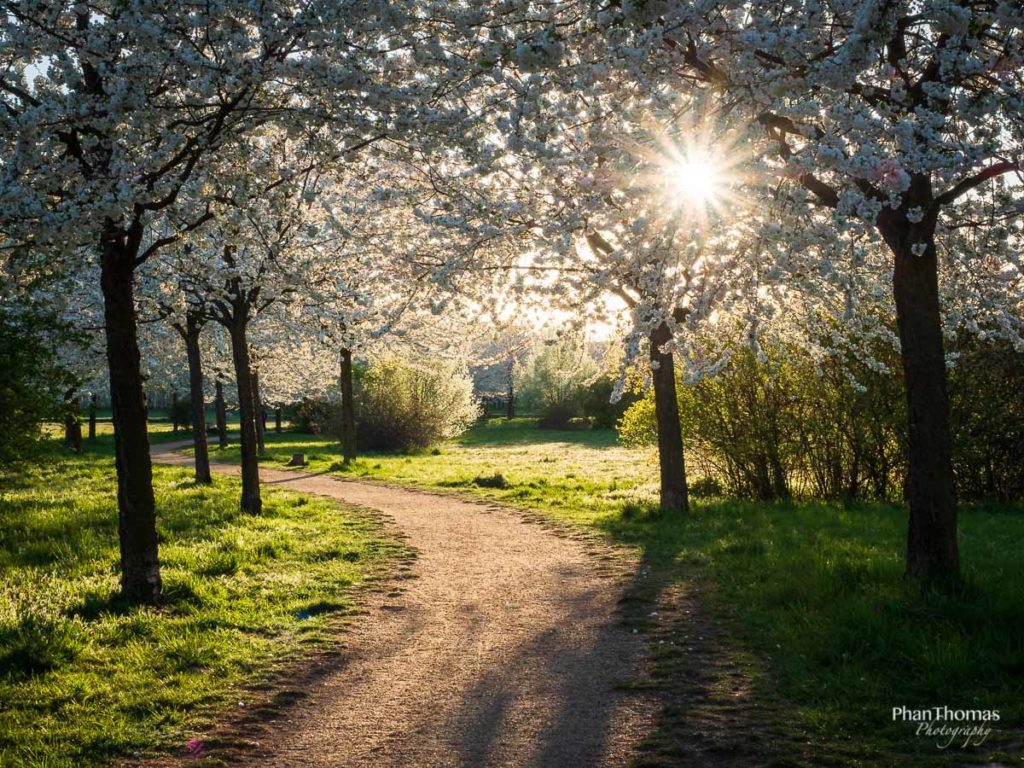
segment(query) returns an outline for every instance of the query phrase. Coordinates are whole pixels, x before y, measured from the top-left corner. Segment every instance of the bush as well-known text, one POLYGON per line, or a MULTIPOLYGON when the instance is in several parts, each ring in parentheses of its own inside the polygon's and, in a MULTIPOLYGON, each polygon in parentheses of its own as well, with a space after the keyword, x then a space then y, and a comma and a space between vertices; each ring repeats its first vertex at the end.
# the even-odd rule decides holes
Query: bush
MULTIPOLYGON (((657 445, 657 430, 654 399, 652 393, 648 393, 628 407, 616 424, 620 441, 625 445, 631 447, 641 447, 657 445)), ((684 434, 684 441, 688 439, 684 434)))
MULTIPOLYGON (((852 359, 831 358, 815 362, 802 346, 765 343, 761 360, 750 348, 717 346, 706 340, 708 357, 730 355, 729 362, 720 372, 693 385, 679 385, 678 392, 684 440, 697 472, 717 480, 732 495, 764 500, 789 498, 793 493, 826 498, 867 496, 891 498, 901 495, 904 471, 903 396, 897 375, 878 371, 852 359)), ((650 395, 629 408, 618 425, 625 444, 652 445, 657 439, 653 399, 650 395)), ((893 352, 885 362, 895 364, 893 352)))
POLYGON ((329 432, 335 419, 339 418, 340 402, 336 400, 325 398, 304 398, 295 408, 293 420, 296 431, 313 434, 321 434, 329 432))
POLYGON ((0 464, 15 461, 27 451, 38 437, 41 423, 61 416, 63 392, 75 382, 56 362, 59 343, 69 340, 67 331, 55 317, 31 307, 25 307, 0 296, 0 436, 0 464))
POLYGON ((539 428, 568 429, 572 420, 582 415, 586 384, 597 374, 597 366, 587 352, 583 341, 575 338, 544 345, 528 364, 520 385, 520 399, 525 408, 539 415, 539 428))
POLYGON ((616 382, 610 376, 602 376, 591 383, 585 388, 582 394, 582 413, 590 420, 592 427, 607 429, 615 427, 616 423, 622 418, 628 408, 639 399, 639 395, 631 391, 624 392, 617 402, 611 403, 611 396, 616 382))
MULTIPOLYGON (((821 498, 853 498, 902 499, 906 475, 906 410, 900 361, 895 351, 880 344, 872 351, 880 366, 837 354, 815 361, 802 345, 765 344, 765 359, 759 360, 750 349, 733 347, 729 364, 713 377, 690 386, 679 385, 680 410, 685 444, 697 471, 718 479, 730 494, 761 499, 785 498, 792 493, 821 498)), ((954 444, 954 471, 959 499, 1024 499, 1024 406, 1018 394, 1024 387, 1024 355, 1004 345, 961 338, 949 346, 960 358, 950 373, 950 413, 954 444)), ((655 445, 657 438, 653 399, 650 394, 630 407, 617 424, 621 440, 628 445, 655 445)), ((711 356, 728 351, 706 342, 711 356)))
POLYGON ((730 362, 721 372, 694 385, 679 387, 680 407, 684 433, 705 473, 721 477, 728 487, 738 495, 760 499, 787 498, 791 495, 794 461, 800 451, 796 430, 799 420, 793 393, 797 374, 789 360, 780 359, 761 364, 749 349, 734 352, 730 362))
POLYGON ((541 409, 538 421, 538 427, 542 429, 565 430, 570 429, 571 425, 577 414, 577 409, 574 404, 566 402, 559 402, 546 405, 541 409))
POLYGON ((474 422, 479 412, 479 405, 473 396, 471 379, 462 368, 453 364, 437 363, 427 370, 388 359, 372 362, 356 383, 356 409, 357 439, 362 449, 379 450, 420 450, 459 434, 474 422))
POLYGON ((958 495, 962 498, 1002 500, 1024 499, 1024 399, 1020 396, 1024 385, 1024 354, 1003 343, 983 343, 971 337, 958 341, 954 348, 960 356, 950 375, 951 426, 953 433, 953 461, 958 495))
POLYGON ((688 492, 691 497, 696 498, 710 498, 723 496, 725 493, 724 489, 720 481, 714 477, 709 477, 700 478, 688 484, 688 492))
POLYGON ((471 482, 478 487, 502 489, 508 488, 510 485, 506 478, 500 473, 496 473, 492 475, 476 476, 471 482))

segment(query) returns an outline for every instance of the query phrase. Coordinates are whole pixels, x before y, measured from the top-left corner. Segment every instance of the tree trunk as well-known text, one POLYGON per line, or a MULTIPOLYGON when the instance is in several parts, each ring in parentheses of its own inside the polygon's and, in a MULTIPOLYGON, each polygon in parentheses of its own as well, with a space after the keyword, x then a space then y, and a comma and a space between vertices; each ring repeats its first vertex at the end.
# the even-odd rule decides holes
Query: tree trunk
POLYGON ((189 372, 191 421, 193 435, 195 480, 197 484, 212 484, 205 417, 204 382, 199 341, 201 328, 198 319, 190 313, 187 319, 184 336, 186 347, 189 372))
POLYGON ((275 409, 275 433, 280 434, 282 433, 282 406, 278 405, 275 409))
POLYGON ((76 453, 81 453, 82 447, 81 425, 77 395, 75 388, 70 388, 65 392, 64 401, 65 418, 64 431, 64 445, 76 453))
POLYGON ((88 416, 88 437, 90 442, 94 442, 96 438, 97 410, 97 397, 95 393, 92 393, 90 397, 90 402, 88 416))
POLYGON ((219 377, 215 380, 215 402, 216 420, 219 448, 223 449, 227 448, 228 442, 227 437, 226 414, 226 409, 223 391, 223 383, 219 377))
POLYGON ((133 292, 133 275, 137 246, 125 243, 123 233, 112 229, 104 238, 101 262, 101 285, 104 298, 104 317, 115 447, 115 461, 118 485, 119 534, 122 594, 131 602, 158 605, 163 597, 159 566, 155 502, 152 483, 152 471, 147 430, 147 418, 137 339, 137 322, 133 292))
POLYGON ((176 434, 179 427, 177 415, 178 415, 178 396, 176 391, 172 391, 171 409, 172 431, 176 434))
POLYGON ((507 380, 508 385, 507 392, 507 409, 506 418, 511 421, 515 416, 515 404, 514 373, 514 359, 510 359, 507 380))
POLYGON ((930 583, 955 582, 959 579, 959 558, 957 538, 957 520, 953 481, 946 372, 938 291, 938 273, 933 220, 914 225, 904 220, 884 226, 880 219, 880 229, 895 256, 893 282, 909 419, 908 446, 909 451, 908 482, 909 519, 906 570, 908 575, 930 583), (916 242, 927 245, 922 255, 914 255, 912 248, 916 242))
POLYGON ((671 341, 671 331, 666 323, 661 323, 650 335, 650 355, 655 403, 660 473, 660 505, 663 510, 677 512, 688 512, 688 500, 680 418, 678 407, 673 356, 670 352, 661 352, 661 347, 671 341))
POLYGON ((253 368, 252 377, 252 393, 255 411, 255 418, 258 456, 262 458, 265 454, 265 442, 266 414, 260 393, 259 378, 258 371, 253 368))
POLYGON ((356 459, 357 452, 354 401, 353 371, 351 349, 342 349, 340 355, 340 383, 342 395, 341 418, 341 438, 343 454, 343 463, 347 465, 356 459))
POLYGON ((246 329, 248 317, 236 315, 231 327, 232 352, 239 398, 241 467, 242 489, 241 507, 243 511, 252 514, 259 514, 263 508, 260 491, 256 423, 257 418, 256 405, 253 389, 253 373, 251 369, 246 329))

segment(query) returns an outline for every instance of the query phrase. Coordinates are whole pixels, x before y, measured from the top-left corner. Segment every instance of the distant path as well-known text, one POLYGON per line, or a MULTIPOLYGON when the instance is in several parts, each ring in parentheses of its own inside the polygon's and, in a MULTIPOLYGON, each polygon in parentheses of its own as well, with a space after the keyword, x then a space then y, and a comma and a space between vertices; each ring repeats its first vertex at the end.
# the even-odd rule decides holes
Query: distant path
MULTIPOLYGON (((615 688, 638 677, 644 640, 620 625, 615 611, 636 563, 618 564, 595 556, 593 544, 553 533, 510 510, 431 493, 260 467, 263 482, 382 511, 419 553, 411 578, 346 633, 341 661, 325 675, 237 760, 236 765, 438 768, 442 766, 486 766, 579 768, 627 765, 637 743, 653 729, 654 707, 650 699, 615 688)), ((188 465, 190 458, 174 453, 183 443, 153 446, 155 462, 188 465)), ((216 472, 237 473, 237 466, 213 465, 216 472)))

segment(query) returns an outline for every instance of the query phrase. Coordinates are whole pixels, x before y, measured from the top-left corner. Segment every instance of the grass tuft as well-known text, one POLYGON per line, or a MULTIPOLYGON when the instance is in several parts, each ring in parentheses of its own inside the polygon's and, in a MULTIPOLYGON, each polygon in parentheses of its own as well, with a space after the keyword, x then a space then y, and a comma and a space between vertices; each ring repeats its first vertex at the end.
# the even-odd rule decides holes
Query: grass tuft
POLYGON ((496 473, 489 475, 482 475, 473 477, 472 484, 481 488, 488 488, 505 489, 511 487, 509 481, 500 473, 496 473))

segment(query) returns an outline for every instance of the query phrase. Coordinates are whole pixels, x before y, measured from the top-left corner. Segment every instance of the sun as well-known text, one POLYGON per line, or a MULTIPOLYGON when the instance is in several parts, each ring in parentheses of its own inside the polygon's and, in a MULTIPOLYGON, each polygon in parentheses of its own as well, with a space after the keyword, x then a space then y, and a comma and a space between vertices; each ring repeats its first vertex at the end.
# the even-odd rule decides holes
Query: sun
POLYGON ((721 199, 725 191, 725 171, 721 163, 708 152, 694 151, 686 154, 669 164, 665 171, 669 193, 677 198, 677 203, 683 203, 691 207, 703 208, 716 205, 721 199))

